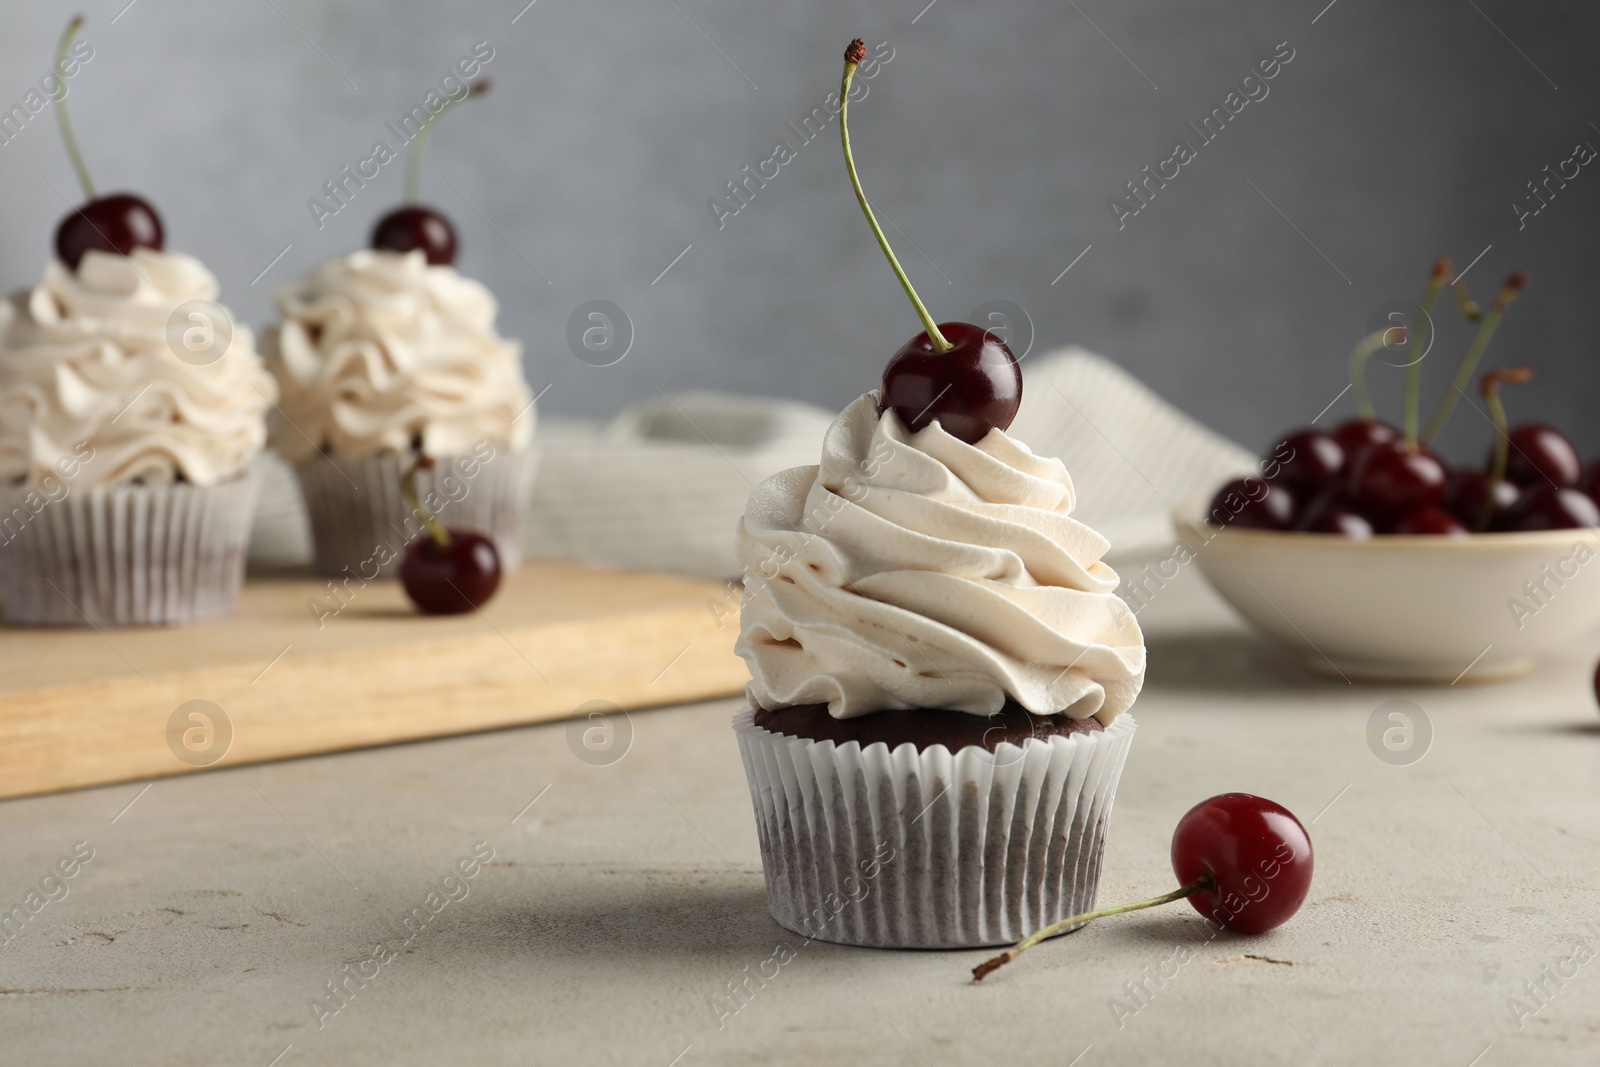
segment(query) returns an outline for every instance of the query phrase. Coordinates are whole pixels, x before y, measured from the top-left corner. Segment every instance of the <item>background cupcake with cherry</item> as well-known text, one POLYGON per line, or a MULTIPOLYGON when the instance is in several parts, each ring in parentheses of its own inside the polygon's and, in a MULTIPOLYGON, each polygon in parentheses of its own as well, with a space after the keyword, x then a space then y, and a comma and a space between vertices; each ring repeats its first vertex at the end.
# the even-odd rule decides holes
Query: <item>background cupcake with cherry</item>
MULTIPOLYGON (((55 255, 35 288, 10 295, 0 307, 0 614, 10 623, 36 625, 105 625, 191 622, 223 615, 234 606, 242 582, 255 488, 247 467, 266 442, 265 414, 278 393, 255 351, 252 334, 216 302, 217 279, 195 258, 165 249, 164 227, 153 206, 131 194, 98 195, 80 153, 63 98, 54 105, 67 148, 87 199, 62 220, 55 234, 55 255)), ((71 21, 57 50, 60 62, 83 20, 71 21)))
MULTIPOLYGON (((737 650, 750 666, 749 705, 733 719, 752 795, 771 912, 780 925, 815 938, 857 945, 944 948, 1004 943, 1093 906, 1112 801, 1135 727, 1128 711, 1143 684, 1146 651, 1136 619, 1114 593, 1119 579, 1102 560, 1107 541, 1072 518, 1075 490, 1061 461, 1038 456, 1005 433, 1020 402, 1022 379, 1014 356, 996 336, 968 323, 935 323, 904 276, 860 188, 851 155, 845 106, 839 116, 847 169, 864 213, 925 327, 887 365, 881 387, 848 405, 826 434, 821 464, 782 472, 756 487, 739 528, 739 552, 747 574, 737 650)), ((847 52, 841 102, 865 47, 858 39, 847 52)))
POLYGON ((455 229, 442 213, 417 203, 418 164, 433 123, 452 105, 448 102, 411 140, 405 204, 378 220, 370 247, 323 264, 277 296, 282 323, 265 334, 262 347, 282 389, 281 413, 272 423, 272 446, 294 464, 310 517, 316 570, 325 576, 352 573, 365 578, 396 574, 407 544, 425 529, 405 495, 408 475, 428 512, 450 526, 479 531, 493 540, 502 569, 512 570, 520 560, 520 532, 535 469, 533 397, 522 372, 520 343, 497 334, 498 304, 485 285, 457 273, 455 229))

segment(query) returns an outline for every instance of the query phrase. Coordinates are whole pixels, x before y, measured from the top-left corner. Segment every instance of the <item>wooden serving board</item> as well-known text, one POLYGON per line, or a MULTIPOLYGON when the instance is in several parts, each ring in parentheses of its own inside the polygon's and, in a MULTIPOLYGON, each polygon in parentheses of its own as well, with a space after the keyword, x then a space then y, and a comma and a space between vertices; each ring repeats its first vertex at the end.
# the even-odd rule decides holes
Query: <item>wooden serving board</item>
MULTIPOLYGON (((723 583, 529 560, 478 614, 424 618, 411 608, 397 582, 379 581, 339 590, 303 572, 250 577, 235 615, 215 623, 183 628, 63 629, 0 627, 0 798, 568 718, 612 706, 633 709, 738 694, 749 676, 732 649, 737 630, 738 592, 723 583)), ((590 739, 601 746, 608 739, 603 728, 590 739)))

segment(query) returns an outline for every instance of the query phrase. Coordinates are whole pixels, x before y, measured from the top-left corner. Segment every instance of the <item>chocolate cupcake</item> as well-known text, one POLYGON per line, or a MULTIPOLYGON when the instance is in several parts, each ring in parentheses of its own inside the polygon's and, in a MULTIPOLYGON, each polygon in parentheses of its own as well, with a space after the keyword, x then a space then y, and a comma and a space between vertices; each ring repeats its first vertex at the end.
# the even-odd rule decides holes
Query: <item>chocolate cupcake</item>
POLYGON ((1070 516, 1076 499, 1062 463, 1037 456, 998 428, 969 445, 934 422, 914 434, 870 392, 849 406, 829 429, 820 466, 789 469, 756 487, 738 533, 746 585, 737 650, 750 666, 749 705, 733 719, 751 788, 771 913, 784 927, 820 940, 884 947, 955 948, 1007 943, 1094 904, 1111 805, 1135 727, 1128 710, 1142 686, 1145 658, 1138 622, 1114 592, 1119 578, 1101 561, 1109 543, 1070 516))
POLYGON ((310 516, 316 571, 330 577, 352 572, 366 579, 395 574, 406 546, 423 528, 402 495, 402 480, 421 455, 427 466, 417 472, 418 496, 446 526, 474 529, 492 537, 507 573, 520 563, 522 526, 535 472, 533 397, 522 372, 519 342, 501 337, 494 326, 499 306, 486 287, 417 251, 362 250, 327 262, 278 297, 283 323, 263 336, 263 351, 282 388, 282 401, 271 431, 272 445, 294 465, 310 516))

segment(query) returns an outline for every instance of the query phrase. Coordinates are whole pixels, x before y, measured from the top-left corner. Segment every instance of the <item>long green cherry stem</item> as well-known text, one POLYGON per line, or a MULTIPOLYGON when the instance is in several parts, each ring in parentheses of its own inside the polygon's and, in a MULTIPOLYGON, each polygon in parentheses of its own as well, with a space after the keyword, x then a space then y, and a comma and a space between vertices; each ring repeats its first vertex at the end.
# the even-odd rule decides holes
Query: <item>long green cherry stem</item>
POLYGON ((404 197, 404 204, 413 205, 418 204, 420 183, 420 164, 423 150, 435 124, 455 104, 482 94, 489 89, 489 79, 483 79, 470 85, 466 94, 456 99, 447 99, 444 105, 421 124, 411 141, 408 152, 404 197))
POLYGON ((1367 361, 1377 350, 1387 347, 1390 343, 1403 344, 1407 338, 1407 328, 1403 325, 1384 327, 1366 336, 1352 349, 1349 359, 1349 374, 1353 395, 1360 417, 1367 422, 1376 419, 1376 411, 1366 387, 1364 369, 1367 361))
POLYGON ((1132 903, 1106 907, 1066 918, 1043 928, 1030 935, 1011 948, 973 968, 973 982, 977 982, 1040 942, 1065 931, 1069 928, 1094 919, 1148 908, 1185 898, 1199 892, 1216 889, 1216 882, 1210 872, 1206 871, 1193 881, 1184 886, 1159 896, 1132 903))
POLYGON ((856 38, 845 51, 845 63, 841 82, 839 115, 842 149, 849 177, 859 204, 883 252, 906 294, 913 305, 936 352, 943 353, 954 347, 940 332, 936 323, 919 297, 891 248, 865 196, 854 164, 848 127, 848 94, 857 65, 864 59, 866 53, 864 39, 856 38))
POLYGON ((1493 454, 1490 488, 1474 526, 1475 533, 1487 528, 1494 506, 1494 489, 1505 477, 1509 453, 1508 421, 1498 388, 1502 383, 1523 384, 1532 378, 1532 371, 1525 366, 1511 369, 1494 368, 1485 373, 1481 385, 1481 393, 1487 403, 1496 432, 1493 454))
POLYGON ((1459 397, 1470 383, 1480 359, 1510 305, 1527 283, 1527 273, 1520 270, 1513 273, 1501 287, 1489 309, 1480 313, 1478 328, 1458 367, 1450 388, 1442 396, 1431 416, 1422 437, 1424 443, 1430 442, 1444 426, 1459 397))
MULTIPOLYGON (((55 102, 55 110, 61 134, 77 177, 88 201, 97 199, 96 191, 83 158, 72 127, 66 101, 66 94, 63 87, 63 93, 55 102)), ((56 52, 54 68, 58 75, 64 69, 67 54, 73 40, 85 21, 82 14, 74 16, 65 28, 56 52)))
POLYGON ((1407 450, 1415 450, 1418 442, 1421 361, 1425 354, 1422 349, 1424 338, 1432 336, 1435 332, 1431 326, 1431 313, 1439 292, 1450 273, 1451 265, 1448 257, 1439 257, 1435 263, 1419 309, 1419 318, 1410 331, 1411 339, 1405 391, 1404 437, 1407 450))
POLYGON ((446 528, 422 505, 416 484, 417 470, 434 467, 432 458, 420 452, 402 478, 402 492, 407 502, 418 519, 441 548, 448 548, 452 542, 451 536, 446 528))

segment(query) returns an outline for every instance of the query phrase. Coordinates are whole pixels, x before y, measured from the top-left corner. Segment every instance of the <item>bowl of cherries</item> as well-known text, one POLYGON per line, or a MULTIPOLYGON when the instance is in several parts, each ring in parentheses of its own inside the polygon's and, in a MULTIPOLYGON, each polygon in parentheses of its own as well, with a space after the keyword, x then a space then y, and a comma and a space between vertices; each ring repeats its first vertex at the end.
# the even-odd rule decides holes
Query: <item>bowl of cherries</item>
POLYGON ((1442 257, 1434 266, 1416 322, 1429 322, 1440 291, 1452 288, 1460 313, 1477 327, 1451 382, 1425 423, 1418 417, 1424 329, 1392 326, 1363 338, 1350 356, 1351 382, 1360 416, 1327 430, 1308 428, 1289 433, 1268 450, 1254 474, 1234 480, 1174 515, 1186 561, 1193 558, 1217 592, 1258 629, 1293 647, 1310 670, 1347 680, 1431 684, 1507 679, 1527 673, 1538 659, 1590 647, 1600 627, 1600 556, 1600 460, 1584 464, 1569 439, 1547 424, 1508 424, 1500 387, 1529 380, 1528 368, 1492 368, 1477 378, 1478 366, 1498 323, 1528 280, 1520 270, 1507 279, 1488 308, 1475 303, 1442 257), (1494 428, 1481 465, 1452 465, 1430 447, 1453 410, 1475 384, 1494 428), (1404 415, 1399 427, 1379 419, 1363 383, 1366 359, 1383 348, 1407 352, 1404 415))

